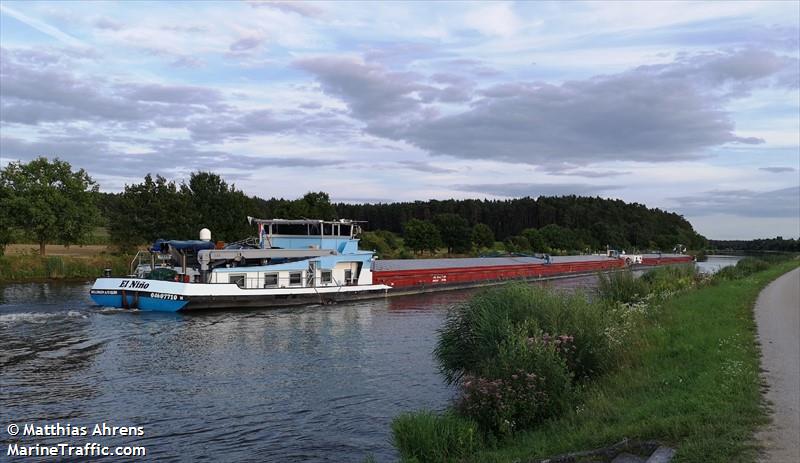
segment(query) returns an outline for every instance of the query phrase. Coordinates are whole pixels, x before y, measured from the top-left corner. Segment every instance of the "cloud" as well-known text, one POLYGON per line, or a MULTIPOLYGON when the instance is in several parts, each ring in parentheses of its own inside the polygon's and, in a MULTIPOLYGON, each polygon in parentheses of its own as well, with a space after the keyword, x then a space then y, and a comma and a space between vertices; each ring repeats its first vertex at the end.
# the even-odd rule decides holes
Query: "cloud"
POLYGON ((92 23, 95 28, 116 31, 118 31, 124 28, 124 25, 109 18, 105 17, 98 17, 92 23))
POLYGON ((152 141, 119 137, 109 137, 99 134, 84 133, 71 136, 54 136, 35 141, 28 141, 12 137, 0 137, 0 157, 28 161, 40 156, 68 160, 73 166, 83 168, 92 174, 140 177, 149 172, 171 175, 198 170, 219 170, 221 166, 230 171, 250 172, 262 168, 298 168, 339 166, 351 162, 343 159, 322 159, 299 156, 264 156, 245 154, 235 154, 222 150, 199 149, 186 140, 164 140, 152 141), (130 145, 123 150, 117 147, 122 144, 130 145))
POLYGON ((240 39, 236 41, 229 46, 229 50, 235 53, 239 53, 252 50, 260 46, 264 42, 264 38, 260 37, 252 36, 248 36, 240 39))
POLYGON ((458 191, 485 194, 497 196, 512 197, 525 197, 577 195, 582 196, 595 196, 607 191, 619 188, 618 185, 561 184, 543 183, 503 183, 491 184, 485 183, 483 184, 461 184, 451 185, 450 188, 458 191))
POLYGON ((678 203, 677 210, 688 216, 703 216, 715 214, 729 214, 748 217, 779 217, 796 218, 800 217, 800 187, 790 187, 770 191, 734 190, 715 190, 693 195, 670 198, 678 203))
POLYGON ((772 167, 762 167, 758 169, 760 170, 772 173, 779 173, 792 172, 796 171, 796 169, 792 167, 784 166, 776 166, 772 167))
POLYGON ((600 170, 576 169, 578 170, 548 170, 548 174, 559 176, 574 176, 590 178, 600 178, 613 177, 625 175, 630 175, 631 171, 622 171, 600 170))
POLYGON ((214 143, 219 143, 229 140, 246 140, 252 136, 283 133, 298 133, 315 136, 325 139, 335 138, 350 134, 354 131, 353 123, 336 114, 321 112, 310 115, 296 115, 293 111, 282 114, 266 109, 248 111, 234 110, 224 112, 214 113, 204 116, 193 118, 186 126, 193 140, 214 143))
POLYGON ((218 105, 222 99, 222 94, 218 90, 204 87, 184 85, 169 85, 153 83, 144 84, 138 83, 119 84, 116 89, 118 94, 123 95, 131 100, 140 101, 151 101, 165 103, 204 105, 210 107, 218 105))
POLYGON ((181 121, 184 125, 192 116, 212 111, 219 112, 226 108, 222 101, 222 94, 217 90, 200 86, 114 81, 98 76, 78 75, 71 70, 72 62, 64 56, 49 52, 40 53, 1 49, 3 64, 0 73, 0 79, 3 83, 0 104, 0 121, 33 125, 47 122, 61 122, 94 121, 103 123, 124 122, 135 122, 159 126, 174 127, 181 121))
POLYGON ((626 72, 564 82, 558 85, 541 82, 511 82, 494 85, 479 91, 480 99, 470 101, 467 84, 461 84, 462 94, 453 101, 471 102, 464 111, 442 113, 433 103, 445 100, 445 91, 427 84, 420 74, 394 72, 380 65, 345 57, 318 57, 298 61, 295 66, 313 74, 326 94, 342 99, 347 104, 352 116, 365 122, 371 134, 408 142, 432 153, 466 159, 487 159, 554 167, 567 162, 577 166, 611 161, 667 162, 703 158, 706 149, 730 143, 759 144, 765 141, 759 138, 738 136, 726 105, 732 98, 741 97, 758 86, 781 85, 780 75, 794 75, 798 59, 780 56, 768 51, 747 49, 738 51, 682 55, 671 63, 638 67, 626 72))
POLYGON ((477 31, 486 36, 495 36, 506 37, 514 35, 522 25, 522 23, 513 11, 511 3, 503 2, 493 2, 491 3, 481 4, 482 6, 466 13, 464 17, 464 24, 468 27, 477 31))
POLYGON ((392 72, 377 64, 367 63, 355 58, 331 56, 300 59, 294 63, 296 67, 311 73, 317 77, 325 93, 340 98, 346 102, 354 116, 375 125, 382 125, 384 120, 393 120, 409 115, 413 116, 421 110, 420 101, 412 95, 415 92, 429 88, 419 82, 421 76, 407 72, 392 72))
POLYGON ((268 7, 289 13, 293 13, 310 18, 318 18, 324 16, 325 10, 310 2, 296 1, 254 1, 252 0, 248 2, 253 8, 264 7, 268 7))
POLYGON ((445 168, 436 166, 426 162, 420 161, 399 161, 398 164, 404 168, 427 173, 440 174, 453 173, 458 171, 457 169, 445 168))

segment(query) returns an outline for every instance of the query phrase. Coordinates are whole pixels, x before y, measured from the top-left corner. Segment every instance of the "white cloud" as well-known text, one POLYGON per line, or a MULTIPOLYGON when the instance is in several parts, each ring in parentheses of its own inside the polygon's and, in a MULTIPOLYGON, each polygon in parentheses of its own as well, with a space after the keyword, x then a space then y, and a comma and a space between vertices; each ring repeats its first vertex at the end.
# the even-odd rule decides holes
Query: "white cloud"
POLYGON ((476 30, 485 35, 490 36, 508 37, 516 34, 523 24, 514 12, 512 4, 507 2, 493 2, 483 4, 479 7, 470 9, 464 16, 464 24, 468 27, 476 30))

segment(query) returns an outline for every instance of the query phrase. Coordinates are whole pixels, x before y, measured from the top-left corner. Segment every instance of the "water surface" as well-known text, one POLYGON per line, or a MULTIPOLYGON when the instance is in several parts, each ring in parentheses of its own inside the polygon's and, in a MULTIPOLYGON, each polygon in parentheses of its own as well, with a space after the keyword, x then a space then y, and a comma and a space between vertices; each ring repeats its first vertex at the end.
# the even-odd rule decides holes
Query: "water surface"
MULTIPOLYGON (((423 408, 444 409, 454 392, 444 384, 432 356, 437 331, 449 307, 466 300, 475 290, 389 298, 335 305, 269 310, 243 310, 170 314, 110 310, 94 306, 88 297, 90 284, 31 283, 0 286, 0 439, 4 456, 10 438, 4 428, 11 423, 92 425, 104 422, 119 426, 144 426, 144 438, 118 437, 93 439, 107 446, 129 444, 146 446, 148 461, 361 461, 370 454, 380 461, 391 461, 398 457, 390 441, 390 421, 400 412, 423 408)), ((553 286, 571 289, 595 287, 596 277, 552 281, 553 286)), ((27 445, 63 443, 65 439, 25 438, 20 441, 27 445)), ((69 443, 84 444, 87 438, 69 438, 69 443)))

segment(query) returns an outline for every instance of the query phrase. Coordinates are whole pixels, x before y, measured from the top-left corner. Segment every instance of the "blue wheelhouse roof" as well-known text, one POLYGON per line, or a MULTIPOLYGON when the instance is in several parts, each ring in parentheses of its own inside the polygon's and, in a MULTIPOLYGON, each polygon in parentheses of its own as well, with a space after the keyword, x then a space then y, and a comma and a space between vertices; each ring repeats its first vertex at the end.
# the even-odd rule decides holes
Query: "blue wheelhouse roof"
POLYGON ((190 240, 170 240, 158 239, 153 244, 151 248, 151 252, 162 252, 163 246, 167 245, 173 249, 182 251, 187 250, 192 250, 196 252, 200 250, 209 249, 215 249, 215 245, 212 241, 190 240))

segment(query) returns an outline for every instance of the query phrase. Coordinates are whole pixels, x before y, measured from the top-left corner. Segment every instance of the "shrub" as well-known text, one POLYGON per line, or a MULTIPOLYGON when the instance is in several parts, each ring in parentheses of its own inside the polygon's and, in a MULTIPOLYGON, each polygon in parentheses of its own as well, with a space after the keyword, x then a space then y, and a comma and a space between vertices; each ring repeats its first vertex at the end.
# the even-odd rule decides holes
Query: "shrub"
POLYGON ((445 462, 458 461, 475 452, 481 445, 481 434, 476 423, 471 420, 457 415, 451 412, 440 415, 430 411, 423 411, 404 413, 395 418, 391 425, 394 445, 399 451, 403 461, 412 462, 445 462))
POLYGON ((715 275, 716 279, 731 280, 741 278, 743 278, 752 274, 769 268, 770 263, 760 258, 746 257, 737 262, 736 266, 731 266, 720 269, 715 275))
POLYGON ((649 292, 649 288, 646 280, 636 277, 628 270, 607 274, 599 273, 598 291, 600 298, 607 303, 612 303, 616 302, 625 303, 633 303, 641 300, 645 298, 649 292))
POLYGON ((561 412, 572 397, 572 380, 563 352, 572 350, 568 335, 557 338, 546 336, 528 337, 521 331, 503 342, 499 349, 497 358, 487 362, 481 370, 481 376, 465 375, 460 383, 461 396, 456 407, 462 414, 475 420, 484 432, 494 437, 501 438, 507 436, 520 429, 527 429, 544 420, 561 412))
POLYGON ((546 288, 518 283, 484 291, 466 303, 450 311, 441 330, 435 353, 442 372, 449 384, 456 383, 464 374, 479 375, 483 366, 496 360, 501 346, 512 336, 519 335, 532 338, 546 333, 553 336, 569 335, 573 337, 574 347, 570 366, 575 377, 580 380, 593 376, 607 369, 613 362, 613 352, 605 334, 605 329, 610 320, 606 309, 602 304, 591 302, 581 293, 571 294, 553 291, 546 288))
POLYGON ((641 279, 648 285, 651 292, 660 293, 680 291, 693 287, 696 281, 697 272, 695 265, 673 265, 658 268, 651 270, 643 275, 641 279))

